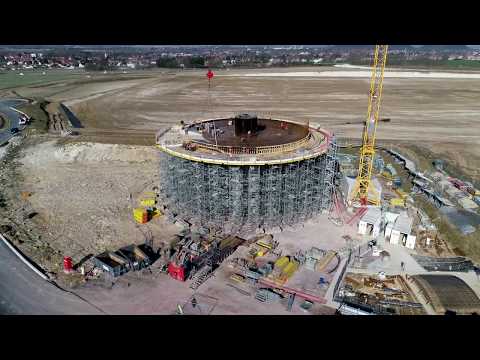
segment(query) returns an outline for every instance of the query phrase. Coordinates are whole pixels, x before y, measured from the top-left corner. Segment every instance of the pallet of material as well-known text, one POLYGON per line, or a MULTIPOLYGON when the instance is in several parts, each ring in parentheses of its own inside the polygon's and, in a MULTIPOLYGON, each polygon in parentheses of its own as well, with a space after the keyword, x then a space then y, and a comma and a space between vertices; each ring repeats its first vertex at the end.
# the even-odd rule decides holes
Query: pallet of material
POLYGON ((363 286, 363 285, 359 280, 355 279, 350 276, 346 275, 348 276, 345 276, 345 282, 351 284, 353 288, 359 288, 363 286))
POLYGON ((234 236, 229 236, 221 241, 219 247, 221 249, 223 249, 227 247, 235 248, 242 244, 245 240, 241 238, 234 236))
POLYGON ((290 260, 288 256, 280 256, 274 263, 274 265, 272 273, 271 273, 267 276, 272 279, 272 280, 279 277, 281 274, 286 265, 288 264, 290 260))
POLYGON ((319 272, 325 271, 324 270, 329 263, 335 258, 336 252, 329 250, 325 256, 320 260, 317 262, 315 270, 319 272))
POLYGON ((285 282, 293 275, 298 268, 299 267, 299 263, 297 261, 293 260, 292 260, 284 267, 279 277, 279 280, 285 282))

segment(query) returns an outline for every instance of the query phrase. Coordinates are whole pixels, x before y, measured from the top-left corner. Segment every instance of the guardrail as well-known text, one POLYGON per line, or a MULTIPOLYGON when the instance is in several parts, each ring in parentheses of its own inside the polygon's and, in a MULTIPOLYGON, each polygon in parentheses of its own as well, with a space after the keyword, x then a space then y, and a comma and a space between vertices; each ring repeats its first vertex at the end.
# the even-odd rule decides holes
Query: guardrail
POLYGON ((47 275, 43 273, 36 267, 22 254, 11 244, 9 240, 6 239, 3 235, 4 234, 0 234, 0 238, 11 251, 23 262, 32 270, 43 279, 47 281, 50 281, 50 279, 47 275))
POLYGON ((208 144, 198 141, 192 140, 192 143, 196 144, 200 148, 206 149, 208 150, 219 151, 230 154, 268 154, 285 152, 289 151, 294 150, 305 144, 310 140, 312 135, 309 133, 306 137, 300 140, 294 142, 278 145, 267 146, 251 147, 228 146, 208 144))
POLYGON ((30 116, 23 112, 13 107, 9 107, 11 110, 16 112, 24 116, 28 119, 30 119, 30 116))

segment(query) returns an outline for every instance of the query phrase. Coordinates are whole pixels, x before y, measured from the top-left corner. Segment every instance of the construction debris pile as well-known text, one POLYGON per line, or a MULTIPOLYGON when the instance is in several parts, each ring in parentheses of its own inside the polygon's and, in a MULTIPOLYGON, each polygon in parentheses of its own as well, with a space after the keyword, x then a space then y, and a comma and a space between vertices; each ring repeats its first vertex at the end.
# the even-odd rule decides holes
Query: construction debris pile
POLYGON ((426 314, 422 304, 417 301, 410 287, 403 277, 399 275, 392 276, 388 276, 381 274, 377 277, 359 274, 347 273, 344 279, 344 281, 337 294, 335 300, 339 302, 344 306, 355 308, 364 313, 369 314, 396 315, 419 315, 426 314))
POLYGON ((232 253, 245 240, 234 236, 221 237, 211 236, 206 236, 196 233, 189 233, 180 238, 178 242, 174 244, 172 249, 168 264, 167 272, 173 278, 180 281, 192 280, 190 287, 195 290, 213 273, 222 261, 232 253))

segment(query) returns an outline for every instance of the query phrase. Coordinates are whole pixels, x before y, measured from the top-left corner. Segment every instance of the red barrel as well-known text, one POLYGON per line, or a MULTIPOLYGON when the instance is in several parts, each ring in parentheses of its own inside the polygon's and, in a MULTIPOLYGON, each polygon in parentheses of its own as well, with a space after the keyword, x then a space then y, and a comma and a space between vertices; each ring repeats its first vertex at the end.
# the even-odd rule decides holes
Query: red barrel
POLYGON ((67 256, 65 256, 63 261, 64 267, 64 271, 67 272, 71 272, 73 269, 73 265, 72 258, 67 256))

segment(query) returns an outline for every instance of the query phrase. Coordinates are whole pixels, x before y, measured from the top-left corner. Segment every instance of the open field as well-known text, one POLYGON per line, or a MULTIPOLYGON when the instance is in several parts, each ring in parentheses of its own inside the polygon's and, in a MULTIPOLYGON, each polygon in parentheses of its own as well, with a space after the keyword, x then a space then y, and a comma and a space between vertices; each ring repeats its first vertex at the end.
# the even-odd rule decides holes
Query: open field
POLYGON ((15 71, 0 71, 0 90, 13 89, 20 90, 24 96, 31 96, 40 91, 43 95, 47 95, 50 91, 54 92, 63 87, 69 85, 79 85, 83 83, 88 83, 92 84, 97 82, 114 81, 149 76, 153 71, 136 71, 135 73, 109 72, 105 74, 100 72, 88 72, 81 69, 69 70, 71 69, 56 69, 40 70, 23 69, 15 71))
MULTIPOLYGON (((74 90, 54 95, 56 101, 66 101, 88 127, 110 129, 138 129, 155 131, 163 126, 180 121, 225 114, 237 111, 255 111, 302 120, 312 120, 334 130, 340 136, 358 138, 361 133, 361 123, 366 111, 368 78, 262 77, 222 76, 225 72, 218 72, 210 92, 210 107, 208 101, 207 83, 202 72, 173 75, 160 75, 153 78, 124 83, 125 87, 98 90, 99 84, 86 85, 74 90)), ((391 122, 381 124, 378 129, 378 137, 382 140, 428 141, 432 143, 450 143, 478 145, 480 141, 480 129, 478 116, 480 105, 477 100, 480 93, 480 81, 469 79, 385 79, 382 116, 391 118, 391 122)))
MULTIPOLYGON (((209 95, 204 71, 178 72, 151 72, 148 77, 118 81, 109 81, 60 86, 54 91, 50 88, 24 88, 17 91, 26 95, 34 90, 38 96, 46 96, 48 100, 62 101, 74 111, 85 126, 83 140, 91 141, 146 144, 153 143, 153 135, 157 130, 178 122, 245 111, 254 111, 306 121, 316 121, 335 131, 337 135, 353 138, 360 138, 367 103, 368 77, 358 77, 355 71, 351 72, 351 77, 311 77, 310 73, 319 69, 302 68, 303 76, 285 77, 292 69, 217 71, 209 95), (260 73, 270 76, 245 76, 260 73)), ((468 175, 477 177, 480 163, 477 147, 480 143, 480 104, 478 100, 480 93, 480 80, 461 78, 385 78, 382 115, 391 119, 390 123, 381 123, 378 129, 378 139, 386 145, 399 143, 421 147, 440 152, 458 162, 468 175)), ((341 71, 333 68, 324 68, 331 72, 341 71)))
POLYGON ((72 70, 68 71, 64 70, 45 70, 45 75, 43 74, 44 70, 24 70, 23 69, 16 71, 0 71, 0 89, 5 89, 23 86, 32 86, 36 84, 44 84, 50 82, 54 82, 79 79, 85 76, 84 72, 80 70, 72 70), (20 75, 21 72, 24 75, 20 75))

